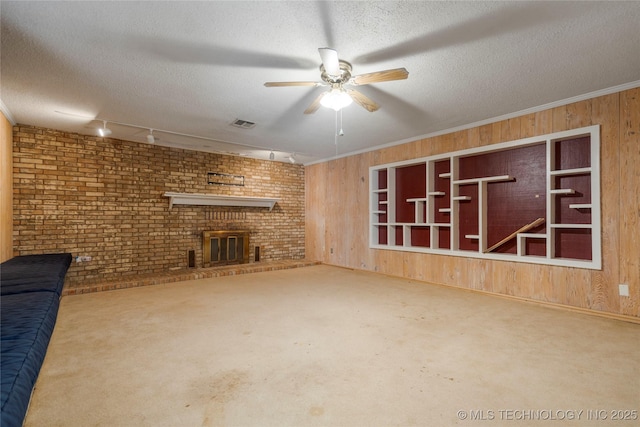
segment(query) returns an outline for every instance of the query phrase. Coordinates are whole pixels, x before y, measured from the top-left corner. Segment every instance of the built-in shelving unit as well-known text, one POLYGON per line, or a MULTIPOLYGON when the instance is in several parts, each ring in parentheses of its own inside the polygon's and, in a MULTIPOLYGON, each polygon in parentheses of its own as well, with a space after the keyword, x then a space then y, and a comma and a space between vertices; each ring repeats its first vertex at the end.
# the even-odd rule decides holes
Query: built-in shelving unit
POLYGON ((164 197, 169 197, 169 210, 175 205, 194 205, 217 206, 253 207, 260 207, 267 208, 271 211, 279 199, 272 198, 237 196, 228 196, 204 194, 192 193, 181 193, 165 192, 164 197))
POLYGON ((599 139, 600 129, 598 125, 557 133, 433 156, 370 167, 370 248, 387 249, 579 267, 601 269, 599 139))

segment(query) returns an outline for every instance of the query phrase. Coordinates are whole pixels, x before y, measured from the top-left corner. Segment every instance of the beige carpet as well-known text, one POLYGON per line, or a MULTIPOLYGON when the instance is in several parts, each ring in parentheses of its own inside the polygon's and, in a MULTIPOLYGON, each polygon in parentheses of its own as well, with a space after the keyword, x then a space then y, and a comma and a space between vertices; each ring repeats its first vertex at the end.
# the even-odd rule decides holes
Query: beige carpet
POLYGON ((442 287, 321 265, 303 268, 209 279, 64 297, 54 335, 27 415, 26 426, 412 426, 531 425, 632 426, 640 421, 615 421, 616 411, 640 411, 640 326, 442 287))

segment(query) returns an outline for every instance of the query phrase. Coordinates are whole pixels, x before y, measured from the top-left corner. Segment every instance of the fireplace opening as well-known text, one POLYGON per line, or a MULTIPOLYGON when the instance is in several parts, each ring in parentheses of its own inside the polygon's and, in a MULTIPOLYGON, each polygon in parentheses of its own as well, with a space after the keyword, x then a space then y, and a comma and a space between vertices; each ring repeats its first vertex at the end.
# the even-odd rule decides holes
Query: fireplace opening
POLYGON ((249 236, 250 232, 245 230, 226 230, 224 231, 205 231, 203 234, 203 264, 205 267, 223 265, 245 263, 249 261, 249 236))

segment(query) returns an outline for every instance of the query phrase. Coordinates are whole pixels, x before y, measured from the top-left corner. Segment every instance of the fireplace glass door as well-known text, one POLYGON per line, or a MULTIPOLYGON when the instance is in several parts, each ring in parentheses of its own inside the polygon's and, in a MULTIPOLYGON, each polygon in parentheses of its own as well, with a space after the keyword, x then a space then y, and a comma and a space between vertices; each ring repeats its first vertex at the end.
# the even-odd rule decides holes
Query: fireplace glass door
POLYGON ((248 262, 248 232, 242 231, 208 231, 203 233, 203 253, 205 266, 208 266, 248 262))

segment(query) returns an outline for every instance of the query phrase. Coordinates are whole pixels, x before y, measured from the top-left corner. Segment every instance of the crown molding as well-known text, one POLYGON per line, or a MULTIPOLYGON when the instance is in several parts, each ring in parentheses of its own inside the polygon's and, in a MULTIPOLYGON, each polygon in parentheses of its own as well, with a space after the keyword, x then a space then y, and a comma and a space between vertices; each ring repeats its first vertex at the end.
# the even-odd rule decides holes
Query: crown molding
POLYGON ((10 122, 12 126, 15 126, 17 123, 13 117, 13 116, 9 110, 6 106, 2 101, 0 98, 0 110, 8 121, 10 122))

